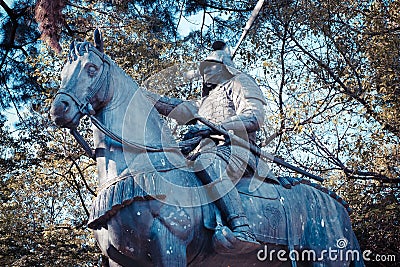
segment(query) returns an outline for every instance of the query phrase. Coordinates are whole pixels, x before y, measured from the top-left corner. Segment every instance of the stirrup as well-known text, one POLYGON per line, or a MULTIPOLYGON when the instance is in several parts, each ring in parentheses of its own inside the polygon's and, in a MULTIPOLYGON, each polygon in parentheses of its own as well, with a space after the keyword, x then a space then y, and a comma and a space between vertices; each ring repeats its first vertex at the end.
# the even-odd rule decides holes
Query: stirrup
POLYGON ((233 230, 233 233, 235 237, 239 240, 243 242, 247 242, 252 243, 257 245, 261 245, 260 244, 256 239, 255 236, 250 230, 246 231, 237 231, 233 230))
POLYGON ((261 247, 261 244, 256 241, 255 238, 253 240, 254 235, 250 232, 234 232, 226 226, 224 226, 216 229, 216 230, 213 236, 213 245, 214 249, 218 254, 227 255, 247 254, 253 252, 261 247))
POLYGON ((233 235, 240 241, 245 242, 254 243, 259 245, 259 244, 256 240, 254 233, 251 230, 249 225, 248 218, 244 215, 232 215, 228 217, 228 222, 231 227, 233 235))

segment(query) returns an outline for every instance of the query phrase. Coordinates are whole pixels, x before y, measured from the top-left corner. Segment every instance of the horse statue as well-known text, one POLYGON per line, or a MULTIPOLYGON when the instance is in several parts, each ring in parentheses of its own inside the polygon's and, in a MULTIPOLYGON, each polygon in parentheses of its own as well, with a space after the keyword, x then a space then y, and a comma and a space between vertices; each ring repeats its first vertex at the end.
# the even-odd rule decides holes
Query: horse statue
POLYGON ((204 187, 191 169, 190 163, 181 153, 178 145, 143 89, 104 53, 101 35, 95 30, 95 46, 87 42, 75 42, 71 44, 69 56, 61 74, 62 79, 61 86, 54 100, 50 111, 52 119, 58 126, 71 129, 78 136, 75 130, 83 116, 89 116, 93 123, 94 150, 93 157, 96 161, 99 180, 98 194, 93 203, 88 225, 92 229, 102 253, 108 257, 110 266, 283 266, 364 266, 358 243, 352 230, 347 210, 340 202, 340 198, 309 184, 302 183, 301 179, 287 178, 294 185, 289 188, 264 180, 255 191, 249 189, 251 177, 243 177, 236 186, 241 196, 251 228, 260 244, 259 248, 245 254, 235 254, 220 250, 215 245, 216 232, 226 239, 228 249, 231 236, 215 204, 204 199, 204 187))

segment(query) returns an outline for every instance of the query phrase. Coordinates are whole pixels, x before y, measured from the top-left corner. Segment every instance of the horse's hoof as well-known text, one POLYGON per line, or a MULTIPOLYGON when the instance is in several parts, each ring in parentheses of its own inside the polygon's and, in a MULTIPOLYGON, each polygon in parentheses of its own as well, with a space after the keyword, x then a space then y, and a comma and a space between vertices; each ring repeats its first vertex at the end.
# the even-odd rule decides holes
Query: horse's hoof
POLYGON ((228 227, 224 226, 225 227, 217 228, 213 236, 213 242, 214 250, 219 254, 229 254, 227 255, 236 254, 246 254, 254 251, 260 247, 260 243, 259 243, 254 239, 250 239, 242 233, 236 233, 231 231, 228 227))

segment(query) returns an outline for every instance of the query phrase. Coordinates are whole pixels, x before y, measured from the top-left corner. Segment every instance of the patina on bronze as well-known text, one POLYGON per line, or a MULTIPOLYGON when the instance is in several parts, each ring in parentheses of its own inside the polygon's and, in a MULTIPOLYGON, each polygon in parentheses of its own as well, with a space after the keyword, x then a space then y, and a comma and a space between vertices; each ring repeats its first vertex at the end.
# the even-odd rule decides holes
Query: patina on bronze
MULTIPOLYGON (((287 190, 278 183, 263 182, 256 190, 249 190, 250 178, 242 178, 236 185, 251 229, 260 245, 251 252, 240 254, 240 245, 208 194, 213 185, 205 188, 179 150, 173 136, 163 126, 163 121, 144 91, 113 62, 103 52, 101 38, 95 35, 96 45, 75 42, 71 47, 69 59, 62 73, 61 93, 55 97, 51 110, 52 119, 58 126, 75 129, 84 115, 91 114, 110 132, 140 146, 136 148, 127 147, 111 138, 95 127, 93 131, 100 190, 92 206, 89 223, 103 253, 110 258, 110 266, 263 266, 270 264, 285 266, 295 264, 306 266, 322 265, 327 266, 342 266, 350 263, 347 259, 332 261, 326 255, 316 262, 280 262, 276 257, 269 263, 260 260, 257 253, 267 245, 269 250, 313 250, 318 253, 329 248, 337 248, 337 240, 347 240, 343 253, 349 250, 359 251, 358 243, 352 230, 346 208, 328 194, 294 179, 286 179, 296 185, 287 190), (171 147, 169 151, 148 151, 150 147, 157 148, 161 145, 171 147)), ((362 260, 357 260, 354 266, 363 266, 362 260)))

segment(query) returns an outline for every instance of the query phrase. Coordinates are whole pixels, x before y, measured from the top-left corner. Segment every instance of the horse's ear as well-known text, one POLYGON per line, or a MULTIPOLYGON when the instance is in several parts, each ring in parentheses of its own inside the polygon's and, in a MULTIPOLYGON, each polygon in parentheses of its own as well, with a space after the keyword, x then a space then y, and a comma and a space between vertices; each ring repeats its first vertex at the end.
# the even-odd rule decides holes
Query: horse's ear
POLYGON ((75 44, 75 43, 73 40, 70 45, 69 56, 70 63, 75 60, 76 60, 77 56, 76 56, 74 48, 75 44))
POLYGON ((103 53, 104 51, 104 47, 103 49, 104 45, 102 35, 99 29, 97 27, 94 32, 94 38, 95 46, 99 51, 103 53))

